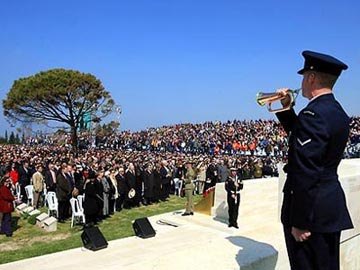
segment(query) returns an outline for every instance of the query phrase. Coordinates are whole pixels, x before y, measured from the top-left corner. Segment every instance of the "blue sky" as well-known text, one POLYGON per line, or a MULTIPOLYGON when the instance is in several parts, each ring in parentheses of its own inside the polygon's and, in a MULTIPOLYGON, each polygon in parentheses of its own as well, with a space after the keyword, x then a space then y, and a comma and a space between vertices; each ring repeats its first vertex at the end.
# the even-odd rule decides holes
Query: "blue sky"
MULTIPOLYGON (((2 1, 0 8, 0 99, 4 98, 16 78, 29 76, 43 70, 62 67, 91 73, 100 79, 122 109, 121 124, 122 129, 137 130, 165 124, 214 120, 272 118, 271 114, 256 104, 255 95, 260 90, 269 92, 281 87, 299 88, 302 78, 295 72, 303 66, 302 50, 312 50, 334 55, 349 65, 349 69, 343 73, 335 89, 335 94, 349 115, 360 115, 360 83, 359 79, 360 61, 360 1, 354 1, 202 1, 141 0, 137 1, 8 1, 2 1)), ((302 97, 298 99, 297 111, 307 103, 302 97)), ((5 130, 8 126, 1 112, 0 123, 5 130)))

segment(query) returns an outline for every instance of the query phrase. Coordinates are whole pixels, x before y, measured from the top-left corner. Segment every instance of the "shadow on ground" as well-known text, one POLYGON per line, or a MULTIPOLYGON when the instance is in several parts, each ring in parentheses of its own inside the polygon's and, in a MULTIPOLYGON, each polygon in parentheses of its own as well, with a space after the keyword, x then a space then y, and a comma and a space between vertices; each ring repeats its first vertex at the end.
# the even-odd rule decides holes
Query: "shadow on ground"
POLYGON ((270 270, 275 269, 278 257, 278 251, 272 246, 266 243, 256 241, 245 237, 237 236, 231 236, 226 238, 233 244, 239 247, 239 251, 236 256, 236 260, 239 265, 239 269, 244 270, 270 270))

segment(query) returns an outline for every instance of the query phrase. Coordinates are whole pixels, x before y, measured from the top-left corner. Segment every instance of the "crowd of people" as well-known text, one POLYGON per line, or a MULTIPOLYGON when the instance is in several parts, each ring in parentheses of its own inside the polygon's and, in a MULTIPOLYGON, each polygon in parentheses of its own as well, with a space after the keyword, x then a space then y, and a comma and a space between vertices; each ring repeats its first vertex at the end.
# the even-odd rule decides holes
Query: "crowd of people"
MULTIPOLYGON (((6 188, 13 192, 16 186, 20 187, 21 196, 16 199, 27 203, 26 185, 33 185, 34 191, 33 207, 41 207, 44 203, 44 194, 51 191, 56 193, 59 204, 59 222, 63 222, 70 217, 70 198, 85 194, 84 208, 87 223, 95 223, 124 208, 130 208, 164 201, 172 194, 184 195, 186 172, 186 164, 190 163, 195 173, 191 180, 196 184, 196 192, 200 194, 217 183, 226 181, 230 173, 230 168, 236 168, 239 180, 277 175, 277 164, 281 161, 286 162, 287 136, 277 121, 271 120, 249 121, 208 122, 201 124, 183 124, 158 128, 151 128, 145 131, 132 133, 128 131, 91 140, 90 136, 80 134, 80 150, 74 154, 65 138, 59 141, 59 137, 53 136, 30 138, 25 145, 0 145, 0 174, 2 178, 0 198, 0 205, 5 204, 2 196, 6 188)), ((345 157, 356 157, 360 143, 360 118, 354 116, 351 123, 351 132, 345 157)), ((1 214, 3 221, 8 219, 8 215, 1 214)), ((11 235, 5 224, 6 235, 11 235)))
POLYGON ((27 146, 1 145, 0 150, 0 173, 3 178, 10 179, 14 190, 16 185, 20 186, 22 202, 27 202, 26 186, 32 185, 34 192, 33 207, 41 207, 44 202, 44 194, 48 192, 55 192, 59 203, 59 222, 63 222, 69 218, 70 210, 69 199, 85 193, 84 209, 87 221, 95 223, 99 220, 125 208, 129 208, 165 201, 172 194, 185 195, 184 186, 186 172, 185 165, 190 162, 196 173, 194 179, 189 179, 196 182, 196 192, 200 194, 205 190, 219 182, 224 182, 228 176, 230 167, 237 167, 239 175, 244 178, 262 177, 264 171, 270 176, 276 174, 272 164, 276 164, 275 157, 268 157, 253 159, 249 156, 223 156, 215 157, 201 154, 195 155, 183 153, 119 150, 109 149, 89 149, 74 153, 66 147, 52 146, 27 146))
MULTIPOLYGON (((137 132, 124 131, 107 135, 102 135, 94 136, 86 132, 80 134, 79 139, 79 148, 84 149, 95 148, 140 151, 163 152, 212 155, 234 155, 265 156, 286 157, 288 148, 287 137, 279 122, 274 120, 263 120, 246 120, 242 121, 238 120, 223 122, 207 122, 200 124, 182 124, 152 128, 137 132)), ((344 154, 347 158, 360 156, 360 117, 351 117, 351 131, 347 148, 344 154)), ((52 135, 31 137, 25 142, 30 145, 49 145, 58 144, 71 146, 70 136, 66 134, 56 136, 52 135)))

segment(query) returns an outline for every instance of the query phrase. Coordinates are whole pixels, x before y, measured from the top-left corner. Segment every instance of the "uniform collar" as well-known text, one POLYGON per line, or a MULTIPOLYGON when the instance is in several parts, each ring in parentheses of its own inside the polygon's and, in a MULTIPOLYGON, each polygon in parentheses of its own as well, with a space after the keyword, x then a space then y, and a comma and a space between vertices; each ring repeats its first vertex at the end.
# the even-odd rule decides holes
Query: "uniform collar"
POLYGON ((316 96, 311 99, 310 99, 309 103, 310 103, 319 98, 324 96, 325 98, 325 96, 330 97, 331 96, 332 98, 333 94, 331 91, 330 93, 326 93, 320 94, 316 96))

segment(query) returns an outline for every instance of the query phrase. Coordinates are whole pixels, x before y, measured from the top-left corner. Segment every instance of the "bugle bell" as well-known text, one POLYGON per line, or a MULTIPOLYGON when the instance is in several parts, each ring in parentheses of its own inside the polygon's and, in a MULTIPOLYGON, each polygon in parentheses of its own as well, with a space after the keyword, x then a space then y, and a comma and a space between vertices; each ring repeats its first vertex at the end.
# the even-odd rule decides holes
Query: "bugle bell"
POLYGON ((284 111, 290 109, 297 96, 301 90, 301 88, 294 90, 287 90, 287 95, 283 96, 282 94, 277 92, 271 93, 267 93, 259 92, 256 97, 256 99, 257 103, 261 106, 267 105, 269 112, 275 112, 273 113, 284 111), (290 102, 286 105, 281 108, 275 109, 271 108, 272 103, 286 99, 286 98, 290 97, 290 102))

